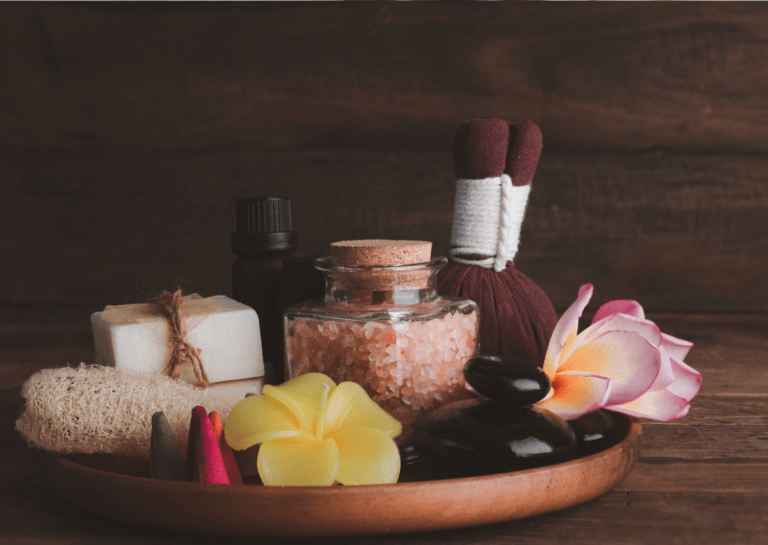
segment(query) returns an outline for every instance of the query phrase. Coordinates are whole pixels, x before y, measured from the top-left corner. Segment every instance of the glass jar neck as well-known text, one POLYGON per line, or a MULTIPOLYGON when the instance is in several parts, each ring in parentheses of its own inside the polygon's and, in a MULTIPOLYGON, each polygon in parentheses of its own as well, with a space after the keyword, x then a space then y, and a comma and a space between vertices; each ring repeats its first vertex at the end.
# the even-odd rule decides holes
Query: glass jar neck
POLYGON ((321 258, 316 261, 316 267, 324 273, 326 280, 325 304, 344 304, 375 305, 379 304, 412 305, 437 300, 437 273, 447 262, 446 258, 438 257, 426 263, 403 265, 354 267, 332 265, 330 258, 321 258))
POLYGON ((366 305, 388 304, 399 305, 411 305, 433 301, 437 298, 437 290, 433 287, 422 289, 408 289, 378 290, 354 290, 336 289, 329 283, 326 288, 325 301, 326 304, 338 304, 342 303, 366 305))

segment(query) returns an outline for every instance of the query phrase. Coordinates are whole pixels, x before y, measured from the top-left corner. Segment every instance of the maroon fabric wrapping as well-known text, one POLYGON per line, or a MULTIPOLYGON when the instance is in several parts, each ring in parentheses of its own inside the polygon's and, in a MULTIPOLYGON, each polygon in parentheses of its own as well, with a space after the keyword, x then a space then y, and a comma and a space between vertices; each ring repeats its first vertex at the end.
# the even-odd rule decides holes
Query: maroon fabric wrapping
POLYGON ((476 119, 460 124, 454 138, 454 164, 456 177, 460 179, 481 179, 500 176, 506 172, 511 178, 516 187, 530 184, 536 169, 542 148, 542 136, 538 127, 530 120, 518 125, 499 119, 476 119))
POLYGON ((454 138, 454 164, 456 177, 460 179, 481 179, 501 176, 505 171, 509 144, 510 130, 508 122, 500 119, 478 119, 462 123, 458 128, 454 138))
MULTIPOLYGON (((499 273, 487 268, 451 262, 442 272, 438 287, 440 294, 473 300, 480 306, 480 328, 479 337, 481 354, 508 356, 530 362, 541 366, 557 319, 553 306, 543 290, 518 270, 508 260, 506 269, 499 273)), ((542 136, 537 126, 529 120, 517 126, 502 119, 466 121, 458 127, 454 141, 454 159, 456 176, 461 179, 480 179, 499 176, 505 172, 510 175, 515 186, 529 185, 533 177, 542 148, 542 136)))
POLYGON ((449 263, 442 274, 438 289, 441 295, 465 298, 475 301, 480 307, 479 354, 501 355, 518 359, 542 366, 550 337, 557 322, 557 318, 553 305, 540 287, 513 266, 510 260, 505 270, 499 273, 485 267, 449 263))
POLYGON ((524 186, 531 183, 540 157, 542 146, 542 135, 538 127, 532 121, 526 121, 519 125, 510 124, 510 147, 506 164, 506 172, 511 178, 514 186, 524 186))

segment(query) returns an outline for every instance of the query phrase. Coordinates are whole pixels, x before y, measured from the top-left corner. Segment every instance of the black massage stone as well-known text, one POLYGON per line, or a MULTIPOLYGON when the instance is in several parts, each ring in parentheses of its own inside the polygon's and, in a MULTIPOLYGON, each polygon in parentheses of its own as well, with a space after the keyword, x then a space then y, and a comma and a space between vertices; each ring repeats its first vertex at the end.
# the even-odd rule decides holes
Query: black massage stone
POLYGON ((550 380, 541 368, 530 363, 506 357, 485 355, 470 358, 465 365, 464 374, 466 381, 479 393, 491 399, 518 406, 531 405, 543 399, 550 390, 550 380))
POLYGON ((577 419, 568 422, 574 431, 577 441, 577 450, 579 456, 584 456, 596 453, 606 448, 613 438, 616 431, 616 424, 614 419, 610 412, 601 409, 587 414, 577 419))
POLYGON ((566 421, 549 411, 533 407, 519 407, 486 399, 471 399, 450 404, 431 414, 422 421, 415 434, 413 444, 420 458, 449 475, 458 477, 494 474, 538 467, 557 463, 569 459, 576 445, 576 438, 573 431, 566 421))

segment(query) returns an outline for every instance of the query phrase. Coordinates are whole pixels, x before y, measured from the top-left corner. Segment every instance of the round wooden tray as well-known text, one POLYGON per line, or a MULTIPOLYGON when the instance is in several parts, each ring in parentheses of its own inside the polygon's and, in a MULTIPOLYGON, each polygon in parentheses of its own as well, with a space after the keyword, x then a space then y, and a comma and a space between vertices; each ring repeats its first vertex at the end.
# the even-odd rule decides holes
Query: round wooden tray
POLYGON ((608 491, 628 474, 639 457, 642 438, 641 424, 635 419, 614 413, 618 426, 617 435, 612 446, 596 454, 555 465, 529 470, 471 478, 427 480, 389 485, 314 487, 268 487, 257 485, 228 486, 156 480, 123 474, 115 458, 111 468, 103 460, 85 465, 81 458, 47 456, 46 463, 49 480, 57 493, 77 506, 104 516, 135 524, 165 529, 214 534, 258 536, 332 536, 384 534, 448 529, 488 524, 534 516, 577 505, 595 498, 608 491))

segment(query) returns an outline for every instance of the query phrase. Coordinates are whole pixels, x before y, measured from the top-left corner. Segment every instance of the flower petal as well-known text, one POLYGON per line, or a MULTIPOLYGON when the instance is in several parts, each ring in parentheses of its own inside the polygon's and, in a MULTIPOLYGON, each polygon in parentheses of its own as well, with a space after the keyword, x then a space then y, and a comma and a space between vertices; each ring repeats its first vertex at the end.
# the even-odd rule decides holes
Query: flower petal
POLYGON ((601 408, 611 394, 611 380, 605 377, 577 372, 557 373, 552 385, 554 392, 552 396, 536 404, 537 407, 543 408, 551 411, 565 419, 570 420, 577 418, 587 413, 601 408))
POLYGON ((321 442, 286 439, 266 441, 260 448, 257 460, 258 473, 265 485, 290 486, 329 486, 335 481, 339 466, 339 452, 335 442, 331 439, 327 439, 321 442))
POLYGON ((645 318, 643 307, 636 301, 632 300, 613 300, 604 304, 599 308, 594 317, 592 323, 595 323, 609 316, 621 313, 637 318, 641 319, 645 318))
POLYGON ((669 354, 681 361, 686 357, 688 352, 693 345, 691 342, 676 338, 670 335, 662 333, 662 345, 669 354))
POLYGON ((287 409, 284 405, 269 397, 261 395, 248 397, 237 403, 228 416, 225 427, 225 438, 230 447, 236 450, 243 450, 261 442, 278 437, 295 437, 302 436, 307 433, 302 431, 296 419, 287 409))
POLYGON ((661 362, 659 374, 653 384, 649 389, 653 391, 658 390, 662 390, 674 383, 675 377, 670 359, 670 357, 662 346, 660 349, 661 362))
POLYGON ((662 341, 662 334, 658 326, 653 322, 643 318, 639 318, 625 314, 613 314, 598 322, 594 322, 584 333, 590 330, 595 331, 591 336, 596 337, 607 331, 633 331, 639 334, 654 346, 659 347, 662 341), (599 326, 593 330, 593 326, 599 326))
POLYGON ((608 331, 587 344, 576 349, 564 363, 560 365, 558 373, 565 371, 579 371, 609 378, 611 382, 611 396, 609 401, 611 405, 621 404, 637 398, 650 389, 661 369, 661 357, 660 350, 652 345, 637 332, 620 332, 608 331))
POLYGON ((558 368, 558 363, 560 359, 560 354, 571 335, 575 336, 578 326, 578 320, 591 297, 594 289, 592 284, 585 284, 581 286, 577 299, 565 312, 556 325, 552 335, 550 339, 543 367, 546 374, 551 378, 553 377, 558 368))
POLYGON ((674 394, 668 390, 650 391, 635 400, 620 405, 606 406, 607 409, 642 418, 647 418, 659 421, 668 421, 680 418, 687 414, 690 406, 687 400, 674 394))
POLYGON ((381 430, 362 426, 349 426, 336 431, 332 437, 336 443, 339 453, 339 467, 336 479, 345 485, 385 484, 397 482, 400 470, 400 454, 394 440, 381 430))
POLYGON ((329 396, 326 412, 326 419, 325 424, 326 436, 330 436, 340 429, 352 426, 362 426, 380 430, 392 439, 402 432, 402 425, 372 400, 361 386, 352 382, 342 382, 329 396))
MULTIPOLYGON (((561 353, 560 360, 561 364, 578 348, 592 341, 608 331, 630 332, 635 332, 639 334, 651 344, 656 347, 660 346, 662 339, 662 334, 657 325, 651 321, 623 314, 614 314, 592 324, 579 335, 574 342, 566 345, 561 353)), ((673 380, 671 370, 668 372, 668 378, 670 382, 673 380)))
POLYGON ((278 386, 267 385, 263 386, 263 394, 284 404, 296 418, 302 429, 314 434, 318 407, 326 385, 331 393, 336 386, 332 379, 322 373, 309 373, 297 377, 278 386))
POLYGON ((671 366, 674 374, 674 382, 667 387, 671 393, 688 401, 691 401, 701 388, 702 380, 700 373, 675 357, 670 355, 671 366))
POLYGON ((578 324, 574 324, 573 328, 571 330, 567 336, 562 348, 557 362, 558 366, 566 359, 569 354, 573 352, 579 345, 579 337, 580 337, 577 333, 578 328, 578 324))

